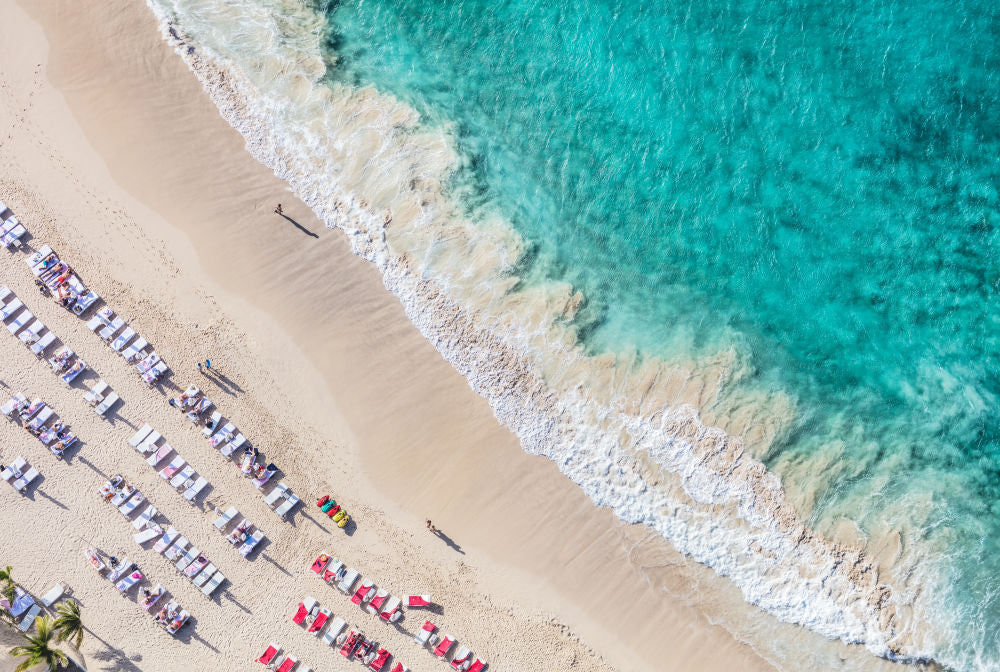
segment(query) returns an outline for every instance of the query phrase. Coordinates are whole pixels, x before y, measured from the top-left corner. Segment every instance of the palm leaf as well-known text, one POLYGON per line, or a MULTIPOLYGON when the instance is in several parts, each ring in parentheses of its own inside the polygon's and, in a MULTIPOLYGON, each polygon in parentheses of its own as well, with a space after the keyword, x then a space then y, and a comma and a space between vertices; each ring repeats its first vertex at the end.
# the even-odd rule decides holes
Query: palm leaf
POLYGON ((54 627, 57 633, 59 641, 69 641, 77 650, 81 646, 84 630, 79 602, 72 600, 67 600, 57 605, 56 610, 58 615, 54 623, 54 627))
POLYGON ((9 652, 11 656, 25 659, 15 668, 15 672, 24 672, 36 666, 44 664, 53 670, 57 670, 67 663, 68 659, 64 653, 50 645, 55 631, 54 621, 49 616, 36 617, 36 633, 32 635, 21 635, 27 643, 25 645, 13 647, 9 652))

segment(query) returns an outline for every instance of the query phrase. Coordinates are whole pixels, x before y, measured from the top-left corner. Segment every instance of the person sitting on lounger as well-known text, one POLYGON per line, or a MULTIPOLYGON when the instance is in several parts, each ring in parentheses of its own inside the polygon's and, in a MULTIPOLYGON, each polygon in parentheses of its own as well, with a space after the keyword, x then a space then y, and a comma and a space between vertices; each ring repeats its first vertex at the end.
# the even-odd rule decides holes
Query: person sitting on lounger
POLYGON ((244 543, 247 538, 247 532, 251 525, 245 518, 241 523, 228 537, 229 542, 234 545, 244 543))
POLYGON ((52 452, 57 455, 61 455, 63 451, 64 451, 66 447, 66 443, 63 441, 57 441, 51 448, 52 452))
POLYGON ((82 360, 77 360, 73 367, 66 374, 66 376, 76 373, 82 370, 86 366, 82 360))
POLYGON ((167 607, 163 607, 158 613, 155 619, 157 624, 164 625, 168 622, 170 618, 167 607))
POLYGON ((60 262, 48 268, 42 273, 38 276, 41 280, 45 281, 49 278, 58 276, 62 272, 67 268, 66 264, 60 262))
POLYGON ((49 284, 55 286, 59 286, 66 282, 72 274, 72 269, 66 265, 65 268, 61 275, 59 275, 55 281, 49 284))
POLYGON ((24 428, 26 431, 36 437, 39 437, 43 430, 41 427, 33 427, 30 425, 25 425, 24 428))

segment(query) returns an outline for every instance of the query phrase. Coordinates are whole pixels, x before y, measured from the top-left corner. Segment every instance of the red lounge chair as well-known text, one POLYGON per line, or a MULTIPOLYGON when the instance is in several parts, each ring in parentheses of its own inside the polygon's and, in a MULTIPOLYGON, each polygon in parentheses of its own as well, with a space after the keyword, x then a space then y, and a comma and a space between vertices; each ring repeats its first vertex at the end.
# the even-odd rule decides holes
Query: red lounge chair
POLYGON ((327 622, 332 612, 327 609, 322 609, 308 629, 307 632, 312 633, 318 633, 327 622))
POLYGON ((369 667, 377 672, 381 671, 387 663, 390 656, 390 652, 384 648, 380 648, 375 658, 369 665, 369 667))
POLYGON ((431 595, 411 595, 407 597, 407 607, 425 607, 431 604, 431 595))
POLYGON ((437 628, 431 621, 425 621, 425 622, 421 629, 414 638, 416 642, 422 646, 426 646, 431 636, 437 628))
POLYGON ((382 607, 385 603, 389 596, 387 591, 381 590, 370 600, 369 609, 372 613, 377 614, 380 612, 382 607))
POLYGON ((354 652, 359 644, 363 636, 362 636, 360 632, 352 630, 340 650, 340 653, 349 660, 353 657, 354 652))
POLYGON ((453 637, 449 635, 445 635, 438 645, 434 650, 435 655, 443 658, 451 648, 455 641, 453 637))
POLYGON ((275 658, 280 650, 281 646, 275 643, 270 643, 267 649, 262 656, 259 657, 256 662, 266 665, 270 664, 275 658))
POLYGON ((471 660, 471 652, 467 647, 463 646, 454 656, 451 662, 451 666, 455 669, 461 669, 462 664, 468 664, 471 660))
POLYGON ((371 591, 375 590, 372 581, 365 579, 350 600, 356 605, 360 605, 367 597, 371 591))
POLYGON ((392 595, 380 612, 380 617, 384 620, 393 623, 400 619, 402 615, 400 608, 400 599, 392 595))
POLYGON ((478 658, 476 660, 467 672, 481 672, 485 668, 487 664, 483 661, 478 658))
POLYGON ((297 663, 297 659, 292 655, 288 655, 278 668, 277 667, 276 672, 290 672, 297 663))
POLYGON ((305 603, 300 603, 297 611, 292 620, 298 625, 301 625, 308 614, 308 610, 304 604, 305 603))
POLYGON ((330 556, 324 553, 319 556, 314 562, 311 567, 311 570, 315 573, 319 575, 328 563, 330 559, 330 556))
POLYGON ((397 661, 396 665, 393 668, 391 672, 409 672, 408 668, 400 662, 397 661))

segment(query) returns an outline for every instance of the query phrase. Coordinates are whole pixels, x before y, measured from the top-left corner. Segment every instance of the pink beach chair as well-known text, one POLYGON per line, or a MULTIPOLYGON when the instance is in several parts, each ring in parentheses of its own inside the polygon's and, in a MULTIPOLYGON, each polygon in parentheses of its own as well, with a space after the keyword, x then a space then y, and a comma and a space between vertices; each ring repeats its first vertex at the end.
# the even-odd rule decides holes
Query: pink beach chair
POLYGON ((468 647, 462 646, 452 659, 451 664, 452 667, 457 670, 464 670, 471 662, 471 652, 468 647))
POLYGON ((421 629, 414 638, 416 642, 422 646, 426 646, 431 637, 436 629, 436 626, 429 620, 424 623, 421 629))
POLYGON ((361 643, 363 639, 363 634, 358 631, 351 630, 345 642, 341 648, 340 653, 349 660, 352 658, 357 648, 361 643))
POLYGON ((397 661, 396 665, 392 668, 391 672, 409 672, 408 668, 400 662, 397 661))
POLYGON ((411 595, 406 598, 406 606, 411 607, 426 607, 431 605, 431 595, 411 595))
POLYGON ((364 579, 350 601, 356 605, 361 605, 375 590, 372 580, 364 579))
POLYGON ((467 672, 481 672, 488 664, 484 661, 483 661, 477 657, 474 663, 468 668, 467 672))
POLYGON ((270 643, 266 651, 255 661, 268 666, 277 656, 281 648, 279 644, 274 643, 270 643))
POLYGON ((391 654, 386 648, 380 648, 377 653, 376 656, 369 665, 370 669, 380 672, 385 666, 388 661, 391 654))
POLYGON ((320 631, 328 621, 332 613, 329 609, 321 609, 319 613, 306 631, 310 633, 314 633, 318 636, 320 631))
POLYGON ((290 672, 295 666, 298 662, 297 658, 293 655, 289 654, 281 664, 276 668, 276 672, 290 672))
POLYGON ((305 605, 303 603, 299 603, 298 608, 295 614, 292 619, 295 624, 301 625, 309 612, 305 605))
POLYGON ((328 563, 330 559, 329 555, 325 553, 319 555, 312 565, 311 569, 314 573, 319 574, 321 573, 328 563))
POLYGON ((367 608, 370 613, 377 615, 388 598, 388 591, 384 589, 379 589, 369 603, 367 608))
POLYGON ((384 620, 391 623, 395 623, 402 617, 403 613, 400 607, 400 599, 392 595, 381 610, 379 616, 384 620))
POLYGON ((454 644, 456 640, 450 634, 446 634, 442 639, 433 652, 436 656, 443 658, 447 654, 454 644))

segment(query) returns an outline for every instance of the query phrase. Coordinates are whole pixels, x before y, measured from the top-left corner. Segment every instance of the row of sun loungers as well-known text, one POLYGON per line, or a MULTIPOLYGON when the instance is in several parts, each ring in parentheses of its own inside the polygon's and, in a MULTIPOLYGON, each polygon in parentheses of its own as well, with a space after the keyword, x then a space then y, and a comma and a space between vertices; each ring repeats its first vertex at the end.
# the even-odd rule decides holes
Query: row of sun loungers
POLYGON ((29 403, 23 393, 17 393, 7 402, 0 409, 9 420, 19 419, 27 431, 37 438, 58 457, 62 456, 65 450, 75 444, 78 439, 63 422, 53 422, 50 426, 45 426, 53 418, 54 410, 37 397, 34 402, 29 403))
POLYGON ((30 467, 25 471, 24 469, 28 464, 24 457, 19 456, 13 463, 0 472, 0 478, 9 483, 19 492, 24 494, 28 486, 33 481, 40 475, 35 467, 30 467))
POLYGON ((3 286, 0 290, 0 316, 5 324, 15 313, 19 309, 24 308, 13 321, 6 325, 11 334, 15 335, 38 357, 42 357, 44 353, 57 339, 53 331, 47 329, 40 319, 32 319, 33 316, 20 299, 13 295, 9 287, 3 286), (25 328, 18 333, 23 326, 25 328))
MULTIPOLYGON (((162 478, 168 481, 173 488, 180 491, 185 500, 193 502, 198 495, 209 483, 204 476, 199 475, 195 478, 196 474, 195 469, 184 460, 178 453, 159 473, 162 478)), ((146 455, 147 463, 155 469, 173 450, 167 442, 157 445, 162 436, 148 424, 144 424, 140 429, 129 441, 129 445, 142 455, 146 455)))
POLYGON ((292 492, 284 482, 280 482, 264 499, 265 503, 268 507, 273 508, 276 514, 282 519, 300 502, 300 498, 292 492))
POLYGON ((102 379, 97 382, 92 388, 83 395, 84 399, 93 409, 98 416, 105 417, 107 412, 121 399, 116 392, 112 391, 108 392, 108 384, 102 379))
MULTIPOLYGON (((253 525, 245 516, 240 523, 227 535, 227 540, 231 545, 239 547, 239 554, 246 559, 264 537, 263 531, 258 528, 254 529, 253 525)), ((214 526, 219 532, 224 534, 230 523, 239 513, 236 507, 230 507, 215 521, 214 526)))
MULTIPOLYGON (((110 559, 106 562, 95 549, 86 549, 84 553, 92 567, 112 583, 120 594, 125 595, 145 578, 141 570, 130 560, 126 557, 120 560, 110 559)), ((181 608, 175 601, 171 601, 167 606, 160 610, 154 620, 173 636, 189 620, 190 614, 181 608)), ((152 589, 142 589, 137 600, 148 613, 165 593, 163 586, 158 584, 152 589)))
POLYGON ((20 247, 21 239, 26 232, 25 228, 17 219, 4 203, 0 200, 0 245, 7 249, 20 247))
POLYGON ((36 283, 45 290, 54 292, 56 300, 65 308, 78 316, 82 316, 100 297, 94 292, 88 289, 73 272, 71 268, 55 254, 50 246, 44 244, 40 249, 26 259, 26 263, 36 278, 36 283))

